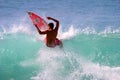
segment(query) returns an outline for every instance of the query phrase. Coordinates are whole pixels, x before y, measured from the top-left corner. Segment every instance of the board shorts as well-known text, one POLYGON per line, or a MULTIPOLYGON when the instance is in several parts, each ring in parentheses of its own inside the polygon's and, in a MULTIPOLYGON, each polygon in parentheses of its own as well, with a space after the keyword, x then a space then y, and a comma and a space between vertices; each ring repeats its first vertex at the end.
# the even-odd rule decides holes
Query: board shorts
POLYGON ((58 39, 56 37, 55 44, 53 45, 46 45, 49 47, 53 48, 62 44, 62 42, 58 39))
POLYGON ((56 38, 55 43, 55 45, 60 45, 61 43, 61 41, 60 40, 56 38))

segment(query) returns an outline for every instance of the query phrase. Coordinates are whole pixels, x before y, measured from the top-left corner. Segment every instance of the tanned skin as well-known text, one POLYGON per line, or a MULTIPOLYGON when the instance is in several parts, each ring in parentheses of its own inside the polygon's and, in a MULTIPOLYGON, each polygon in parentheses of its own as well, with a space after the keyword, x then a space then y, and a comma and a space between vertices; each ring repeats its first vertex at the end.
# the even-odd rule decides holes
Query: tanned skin
POLYGON ((59 21, 53 18, 49 17, 47 17, 48 20, 52 20, 56 22, 56 25, 54 29, 52 27, 51 29, 49 25, 48 24, 49 28, 49 29, 45 31, 41 31, 37 26, 36 24, 35 27, 36 27, 38 32, 40 33, 38 34, 44 34, 42 35, 46 34, 46 45, 49 47, 51 47, 55 45, 55 41, 58 33, 59 25, 59 21))

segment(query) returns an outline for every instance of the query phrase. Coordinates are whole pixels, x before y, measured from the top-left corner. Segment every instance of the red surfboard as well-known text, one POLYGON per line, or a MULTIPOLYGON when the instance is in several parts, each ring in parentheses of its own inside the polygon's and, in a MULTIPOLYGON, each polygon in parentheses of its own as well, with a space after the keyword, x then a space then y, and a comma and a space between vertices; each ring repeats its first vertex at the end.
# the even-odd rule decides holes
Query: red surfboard
POLYGON ((34 25, 36 25, 40 28, 39 29, 43 31, 43 30, 47 30, 48 28, 48 24, 47 23, 43 18, 32 12, 28 12, 28 14, 34 25))

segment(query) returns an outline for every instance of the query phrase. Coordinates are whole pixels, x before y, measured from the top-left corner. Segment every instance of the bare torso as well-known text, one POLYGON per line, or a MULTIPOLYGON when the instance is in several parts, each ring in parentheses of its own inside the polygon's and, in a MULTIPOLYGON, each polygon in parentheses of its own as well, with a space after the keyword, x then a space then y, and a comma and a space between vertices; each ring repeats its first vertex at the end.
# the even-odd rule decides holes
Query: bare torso
POLYGON ((50 47, 51 47, 55 46, 55 42, 57 34, 57 30, 51 30, 49 31, 48 29, 46 37, 46 45, 50 47))

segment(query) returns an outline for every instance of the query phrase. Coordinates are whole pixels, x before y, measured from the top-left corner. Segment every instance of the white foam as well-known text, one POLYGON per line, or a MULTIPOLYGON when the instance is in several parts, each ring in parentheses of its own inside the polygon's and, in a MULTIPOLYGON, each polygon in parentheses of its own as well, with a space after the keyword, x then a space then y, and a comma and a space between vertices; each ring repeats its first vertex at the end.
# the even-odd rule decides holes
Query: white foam
POLYGON ((13 25, 12 29, 11 27, 10 30, 7 32, 10 33, 18 33, 18 32, 30 34, 32 33, 31 29, 27 26, 29 25, 25 25, 19 24, 21 25, 13 25))
POLYGON ((2 31, 1 30, 0 34, 9 34, 22 33, 31 34, 35 31, 31 30, 31 29, 29 25, 17 24, 18 25, 14 24, 12 25, 10 26, 12 27, 1 27, 2 31))
POLYGON ((120 28, 114 29, 113 29, 110 27, 106 27, 104 30, 99 33, 99 34, 103 34, 114 33, 120 33, 120 28))
POLYGON ((33 77, 30 78, 33 80, 47 80, 45 79, 50 80, 58 80, 56 79, 60 76, 57 76, 57 71, 59 71, 62 67, 61 68, 62 64, 63 63, 60 63, 59 59, 62 59, 64 55, 65 54, 62 54, 60 50, 58 49, 60 48, 57 48, 53 50, 50 49, 52 48, 46 48, 48 49, 43 49, 38 52, 39 56, 36 61, 37 62, 39 63, 37 64, 41 64, 39 65, 44 66, 43 69, 43 71, 39 73, 38 74, 37 76, 33 77))
POLYGON ((84 74, 91 74, 95 76, 96 78, 104 80, 120 80, 120 67, 116 67, 102 66, 91 63, 86 63, 88 64, 83 65, 84 69, 84 71, 83 69, 84 74))
POLYGON ((73 27, 75 26, 71 25, 66 32, 63 32, 61 29, 60 32, 61 35, 58 36, 62 39, 69 39, 79 34, 96 34, 97 33, 95 29, 91 27, 79 28, 75 28, 73 27))
POLYGON ((79 33, 80 33, 84 34, 82 33, 87 34, 96 34, 97 33, 95 29, 91 27, 92 28, 88 27, 85 27, 87 28, 80 29, 79 33))
POLYGON ((72 26, 74 25, 70 26, 70 28, 68 28, 68 30, 64 32, 63 33, 63 29, 61 27, 60 29, 58 37, 61 39, 69 39, 77 35, 79 31, 79 29, 76 29, 72 26))
POLYGON ((46 62, 48 62, 55 58, 63 58, 61 57, 65 54, 61 54, 61 50, 60 52, 59 48, 55 47, 57 48, 54 48, 52 51, 51 48, 48 48, 40 50, 38 54, 39 54, 39 56, 37 60, 39 63, 39 61, 43 63, 46 62))
MULTIPOLYGON (((43 66, 43 70, 39 72, 36 76, 31 77, 32 80, 84 80, 88 79, 93 80, 120 80, 120 67, 116 67, 104 66, 88 61, 74 53, 75 54, 68 53, 70 52, 65 52, 60 49, 56 48, 57 49, 46 48, 48 49, 44 49, 40 50, 39 55, 36 61, 39 64, 43 66), (66 72, 67 67, 65 68, 65 62, 64 65, 62 61, 66 60, 66 59, 71 63, 68 66, 72 68, 70 70, 66 72), (63 73, 66 73, 64 76, 63 73)), ((67 65, 68 63, 68 62, 66 63, 67 65)))
POLYGON ((85 59, 78 56, 74 56, 74 57, 76 60, 79 65, 80 63, 80 66, 73 71, 68 77, 67 80, 75 80, 73 79, 78 80, 84 80, 85 77, 85 80, 89 78, 91 80, 120 80, 120 67, 115 67, 105 66, 93 63, 93 62, 85 60, 85 59))
POLYGON ((106 27, 104 30, 98 31, 94 28, 92 27, 78 28, 76 28, 72 25, 67 29, 69 30, 63 31, 64 29, 63 30, 60 26, 59 35, 58 33, 58 38, 63 39, 69 39, 74 37, 78 35, 79 34, 87 34, 87 35, 91 34, 104 35, 111 34, 115 34, 120 33, 120 28, 114 29, 113 29, 110 27, 106 27))

